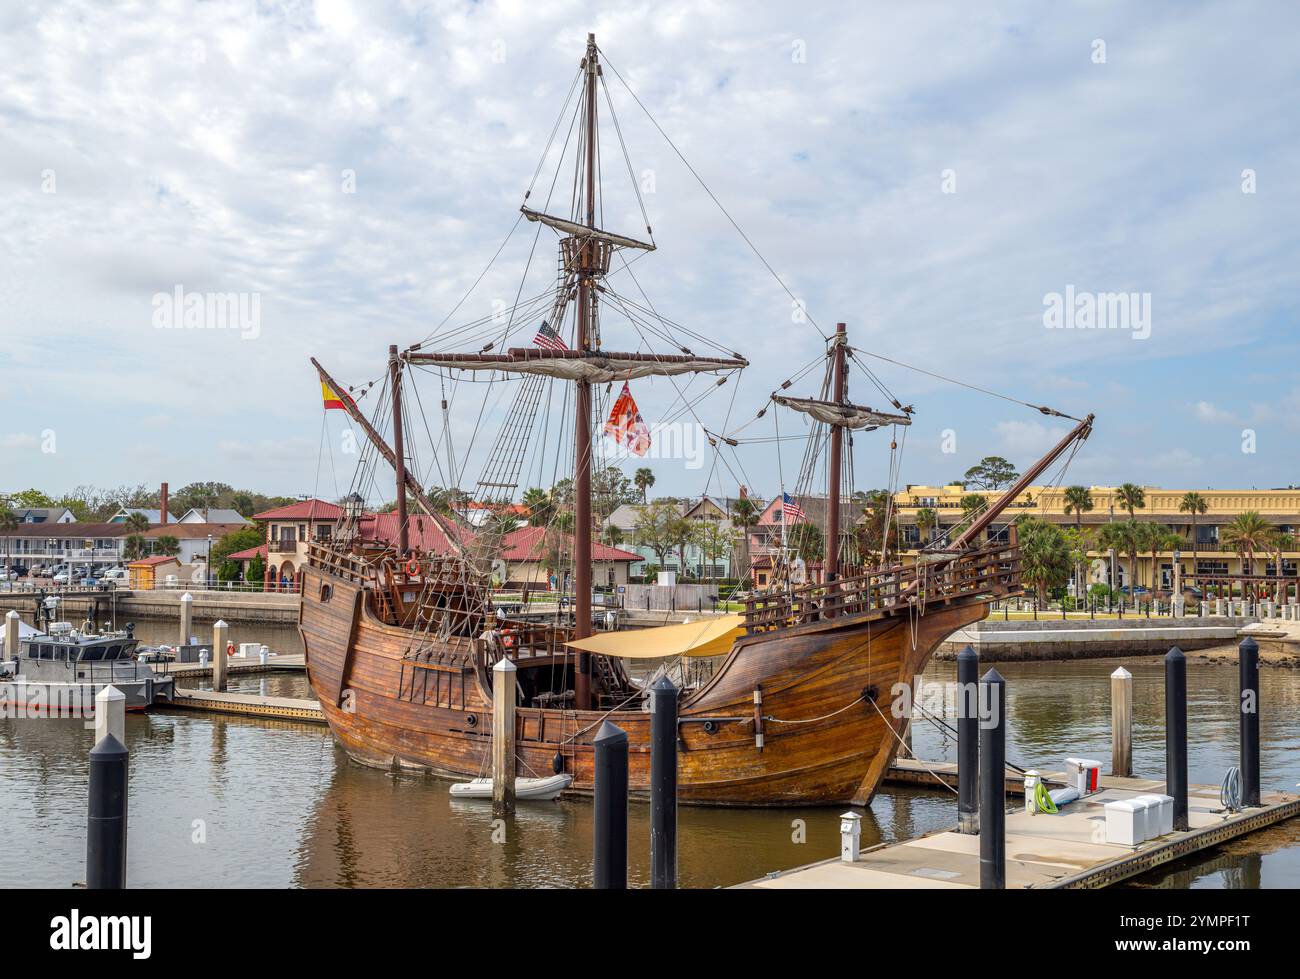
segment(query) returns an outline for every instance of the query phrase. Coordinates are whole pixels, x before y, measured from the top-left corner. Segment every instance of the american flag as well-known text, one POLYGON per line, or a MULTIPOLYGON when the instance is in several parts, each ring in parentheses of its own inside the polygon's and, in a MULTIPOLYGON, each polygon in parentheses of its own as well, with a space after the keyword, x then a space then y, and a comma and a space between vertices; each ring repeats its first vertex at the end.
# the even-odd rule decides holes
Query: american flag
POLYGON ((559 335, 547 322, 543 321, 533 340, 535 346, 550 350, 564 351, 568 349, 564 342, 559 335))
POLYGON ((783 519, 788 523, 808 519, 806 514, 802 508, 794 498, 787 493, 783 493, 783 519))

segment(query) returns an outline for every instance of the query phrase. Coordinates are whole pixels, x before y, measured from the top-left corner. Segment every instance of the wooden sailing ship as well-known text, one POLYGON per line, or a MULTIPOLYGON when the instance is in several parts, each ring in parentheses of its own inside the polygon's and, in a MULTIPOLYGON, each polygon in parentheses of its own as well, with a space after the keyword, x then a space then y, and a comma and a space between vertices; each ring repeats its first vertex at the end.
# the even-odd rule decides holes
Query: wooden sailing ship
MULTIPOLYGON (((612 256, 622 249, 651 250, 654 244, 600 230, 597 224, 596 101, 601 55, 591 36, 581 66, 581 152, 575 208, 567 218, 524 207, 523 216, 560 234, 560 280, 549 321, 559 323, 570 305, 574 310, 572 347, 553 349, 512 347, 461 354, 389 347, 392 445, 349 397, 343 405, 396 475, 399 539, 392 543, 362 540, 345 525, 332 541, 313 543, 303 575, 300 625, 310 682, 338 742, 359 763, 457 778, 481 775, 490 746, 493 666, 504 655, 517 665, 517 755, 521 774, 567 773, 577 793, 592 789, 593 737, 604 720, 613 721, 628 733, 632 793, 648 789, 650 715, 643 707, 643 686, 630 677, 620 643, 708 660, 707 676, 680 691, 679 794, 685 803, 744 806, 805 805, 870 801, 897 749, 905 719, 892 709, 900 688, 923 670, 933 649, 954 631, 986 616, 990 602, 1021 592, 1015 530, 1005 542, 978 544, 989 525, 1034 477, 1091 429, 1091 415, 959 535, 911 566, 843 567, 839 478, 830 478, 825 579, 747 597, 740 615, 657 631, 592 635, 592 387, 639 377, 736 371, 747 365, 740 356, 609 352, 600 345, 598 315, 612 256), (406 463, 402 376, 421 364, 445 372, 495 372, 523 377, 523 399, 535 397, 528 378, 557 379, 574 390, 573 612, 546 622, 527 615, 504 615, 493 606, 486 531, 467 528, 434 506, 406 463), (410 546, 408 495, 446 537, 441 554, 410 546)), ((830 472, 841 472, 845 432, 910 423, 910 408, 893 415, 849 403, 846 381, 847 334, 841 325, 827 350, 830 398, 800 399, 774 393, 772 401, 830 427, 830 472)), ((345 390, 313 360, 331 390, 345 390)))

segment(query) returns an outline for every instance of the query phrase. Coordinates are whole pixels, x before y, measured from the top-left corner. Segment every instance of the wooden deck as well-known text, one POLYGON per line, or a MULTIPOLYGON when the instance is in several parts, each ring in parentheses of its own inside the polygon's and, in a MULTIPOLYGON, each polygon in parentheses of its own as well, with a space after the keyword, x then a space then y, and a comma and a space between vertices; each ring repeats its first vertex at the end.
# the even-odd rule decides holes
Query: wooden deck
MULTIPOLYGON (((272 656, 265 665, 258 658, 233 656, 227 659, 227 676, 280 672, 305 672, 305 659, 302 653, 272 656)), ((205 667, 197 663, 171 663, 165 672, 178 680, 212 676, 213 670, 211 662, 205 667)))
POLYGON ((317 700, 198 690, 177 687, 173 702, 155 709, 170 710, 194 710, 324 724, 326 720, 317 700))
MULTIPOLYGON (((1104 803, 1144 794, 1165 792, 1162 780, 1104 777, 1100 792, 1063 807, 1061 815, 1026 814, 1021 806, 1008 812, 1006 820, 1006 888, 1100 888, 1300 814, 1300 797, 1293 793, 1263 793, 1263 806, 1228 815, 1219 812, 1219 788, 1194 784, 1189 791, 1189 830, 1154 839, 1135 847, 1105 843, 1104 803)), ((884 889, 979 888, 979 837, 947 830, 896 843, 882 844, 863 851, 855 864, 833 859, 781 872, 736 886, 744 888, 884 889)))

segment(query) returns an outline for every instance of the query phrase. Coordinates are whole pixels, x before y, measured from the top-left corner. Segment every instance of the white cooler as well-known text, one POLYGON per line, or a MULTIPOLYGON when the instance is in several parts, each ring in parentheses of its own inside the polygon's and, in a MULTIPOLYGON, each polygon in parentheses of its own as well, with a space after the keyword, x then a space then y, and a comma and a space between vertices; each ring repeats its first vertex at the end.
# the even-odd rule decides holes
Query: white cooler
POLYGON ((1166 835, 1173 831, 1173 798, 1167 795, 1157 794, 1148 794, 1137 797, 1137 801, 1145 802, 1148 806, 1147 819, 1147 838, 1166 835))
POLYGON ((1146 806, 1130 800, 1120 800, 1105 804, 1104 809, 1106 820, 1106 842, 1113 844, 1135 846, 1143 842, 1143 831, 1145 827, 1146 806))
POLYGON ((1078 789, 1081 795, 1087 795, 1098 791, 1100 787, 1099 783, 1101 762, 1089 759, 1079 758, 1066 758, 1066 779, 1068 784, 1078 789))

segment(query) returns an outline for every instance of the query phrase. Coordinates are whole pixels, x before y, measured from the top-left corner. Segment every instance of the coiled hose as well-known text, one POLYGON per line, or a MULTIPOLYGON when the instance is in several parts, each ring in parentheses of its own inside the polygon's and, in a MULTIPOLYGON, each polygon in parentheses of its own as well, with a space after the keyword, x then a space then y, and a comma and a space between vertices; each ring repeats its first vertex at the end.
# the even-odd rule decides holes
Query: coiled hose
POLYGON ((1221 784, 1220 795, 1220 801, 1222 808, 1230 812, 1238 812, 1241 807, 1241 774, 1238 767, 1232 766, 1227 770, 1221 784))

